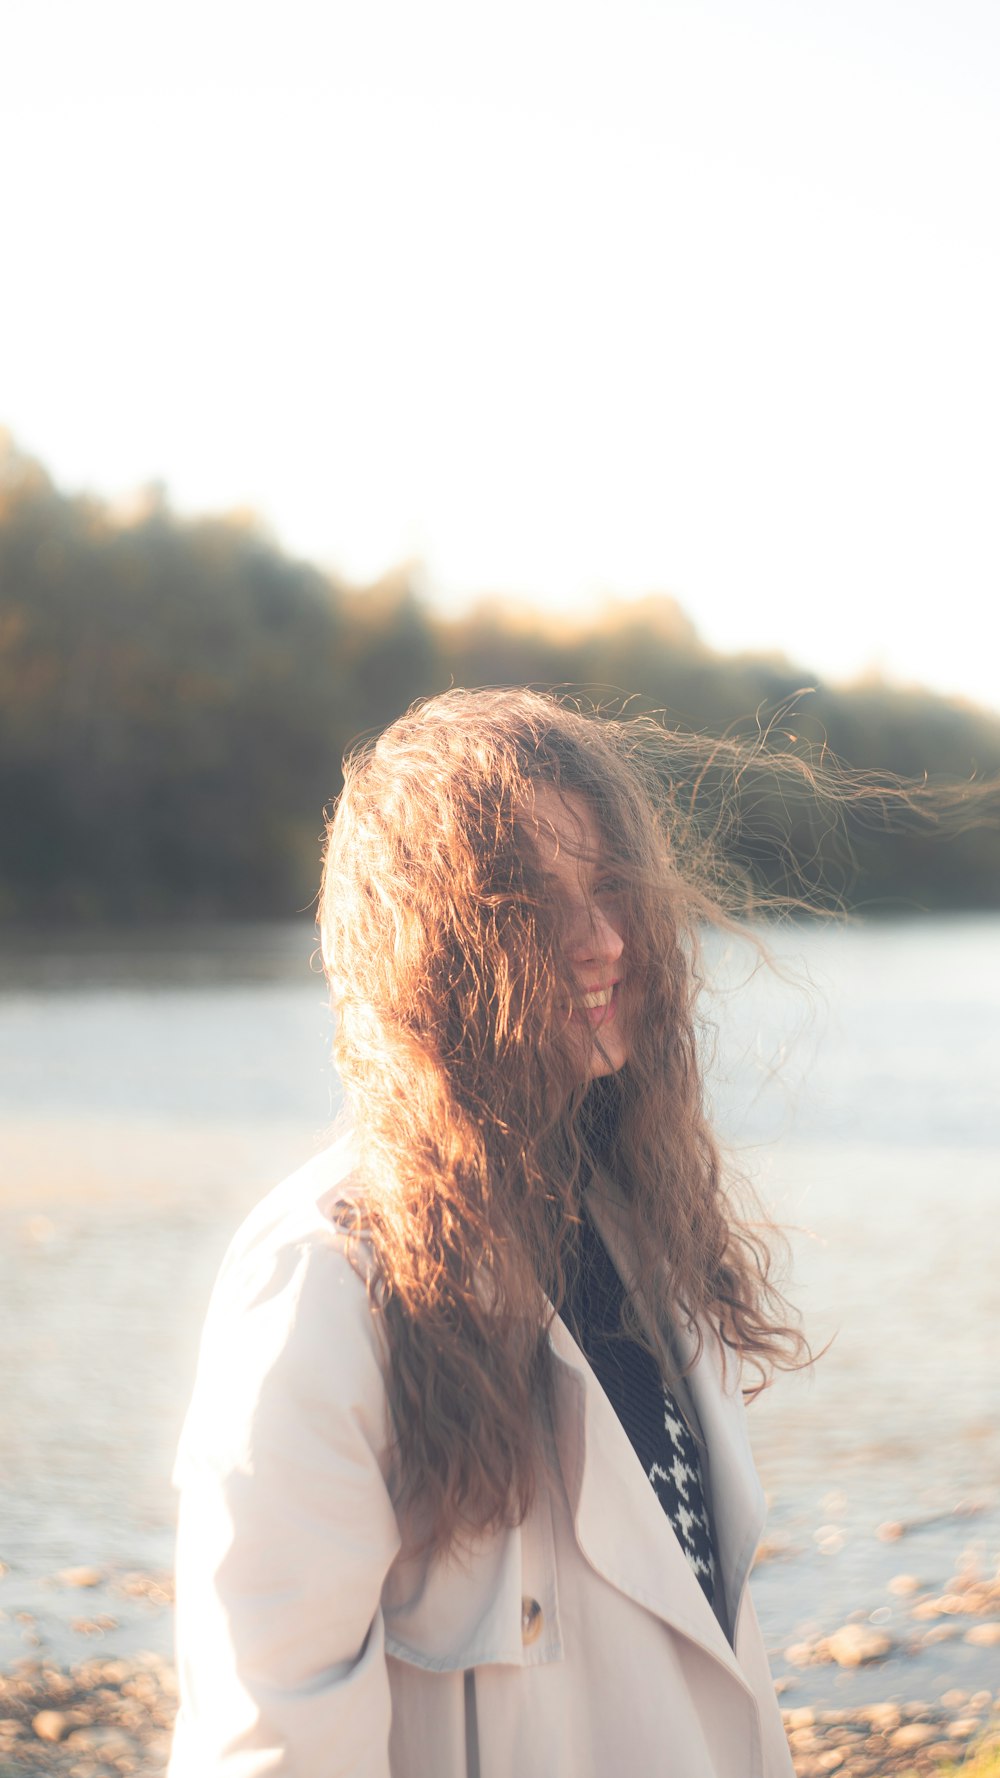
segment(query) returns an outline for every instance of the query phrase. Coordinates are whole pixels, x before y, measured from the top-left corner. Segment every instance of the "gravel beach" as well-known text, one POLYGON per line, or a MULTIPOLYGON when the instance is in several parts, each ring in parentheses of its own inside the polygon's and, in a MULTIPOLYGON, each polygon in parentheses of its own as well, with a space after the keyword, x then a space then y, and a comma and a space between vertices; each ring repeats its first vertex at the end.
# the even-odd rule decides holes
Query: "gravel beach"
MULTIPOLYGON (((787 1673, 776 1680, 797 1778, 835 1773, 844 1778, 891 1778, 953 1771, 974 1750, 1000 1745, 1000 1570, 989 1576, 972 1563, 951 1577, 944 1591, 928 1590, 912 1575, 898 1574, 892 1590, 905 1606, 907 1631, 893 1635, 859 1614, 827 1635, 783 1649, 785 1663, 803 1675, 818 1667, 838 1667, 846 1679, 886 1680, 885 1701, 848 1703, 834 1709, 790 1700, 799 1682, 787 1673), (971 1690, 952 1687, 935 1696, 898 1701, 900 1675, 930 1637, 932 1645, 959 1640, 995 1680, 971 1690)), ((96 1656, 62 1665, 45 1651, 44 1623, 29 1609, 6 1614, 32 1652, 19 1656, 0 1676, 0 1778, 44 1772, 74 1778, 158 1778, 167 1765, 177 1689, 172 1663, 162 1651, 169 1634, 173 1590, 168 1575, 114 1575, 81 1565, 50 1577, 49 1588, 63 1599, 93 1600, 93 1610, 66 1622, 75 1637, 100 1637, 141 1624, 161 1650, 139 1649, 126 1656, 96 1656), (103 1614, 99 1606, 110 1599, 125 1619, 132 1612, 132 1626, 103 1614)))
MULTIPOLYGON (((69 1778, 155 1778, 165 1770, 176 1703, 175 1676, 169 1664, 150 1652, 130 1661, 90 1659, 66 1670, 28 1659, 0 1679, 0 1778, 13 1778, 43 1772, 69 1778)), ((991 1731, 1000 1746, 999 1696, 986 1692, 971 1695, 953 1694, 936 1706, 918 1700, 901 1706, 890 1703, 830 1711, 796 1708, 784 1712, 797 1778, 817 1778, 833 1772, 844 1778, 888 1778, 892 1775, 938 1773, 959 1762, 972 1745, 988 1744, 991 1731)))
MULTIPOLYGON (((902 1611, 891 1631, 862 1611, 825 1635, 781 1649, 784 1671, 776 1680, 797 1778, 904 1778, 923 1778, 959 1768, 973 1751, 1000 1746, 1000 1576, 970 1558, 940 1589, 928 1588, 914 1575, 900 1572, 889 1587, 902 1611), (972 1688, 951 1687, 901 1701, 901 1690, 927 1650, 959 1643, 969 1657, 972 1688), (843 1703, 834 1709, 794 1699, 820 1669, 838 1670, 847 1687, 843 1703), (869 1701, 880 1683, 883 1701, 869 1701)), ((178 1693, 169 1655, 173 1591, 170 1574, 118 1573, 83 1564, 58 1572, 38 1583, 32 1609, 17 1609, 17 1574, 0 1564, 12 1610, 0 1614, 26 1650, 0 1672, 0 1778, 22 1778, 41 1771, 65 1778, 157 1778, 165 1771, 178 1693), (82 1639, 131 1643, 133 1650, 65 1661, 57 1654, 82 1639), (135 1647, 137 1635, 159 1646, 135 1647)))

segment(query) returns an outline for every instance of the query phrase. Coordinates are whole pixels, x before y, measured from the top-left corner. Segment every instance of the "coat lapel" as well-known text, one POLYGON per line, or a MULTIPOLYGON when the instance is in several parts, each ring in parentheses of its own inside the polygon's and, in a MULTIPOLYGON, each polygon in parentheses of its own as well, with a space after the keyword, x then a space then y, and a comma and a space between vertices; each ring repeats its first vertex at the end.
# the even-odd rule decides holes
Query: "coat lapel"
MULTIPOLYGON (((706 1650, 750 1688, 624 1430, 580 1347, 557 1317, 549 1330, 555 1365, 556 1437, 578 1543, 584 1556, 605 1579, 706 1650)), ((763 1523, 763 1498, 749 1448, 735 1360, 727 1353, 725 1362, 713 1334, 706 1332, 701 1353, 686 1379, 706 1446, 708 1479, 724 1595, 733 1621, 763 1523)), ((634 1287, 629 1236, 613 1206, 592 1196, 588 1204, 627 1289, 634 1287)), ((682 1367, 688 1363, 697 1342, 692 1328, 674 1328, 674 1349, 682 1367)), ((654 1340, 663 1338, 662 1330, 648 1327, 654 1340)))
MULTIPOLYGON (((712 1329, 705 1328, 701 1353, 685 1376, 707 1449, 709 1483, 722 1584, 731 1623, 734 1627, 740 1602, 765 1522, 766 1505, 749 1442, 738 1360, 729 1349, 721 1347, 712 1329)), ((692 1358, 697 1344, 695 1330, 678 1315, 673 1321, 674 1349, 682 1370, 692 1358)))

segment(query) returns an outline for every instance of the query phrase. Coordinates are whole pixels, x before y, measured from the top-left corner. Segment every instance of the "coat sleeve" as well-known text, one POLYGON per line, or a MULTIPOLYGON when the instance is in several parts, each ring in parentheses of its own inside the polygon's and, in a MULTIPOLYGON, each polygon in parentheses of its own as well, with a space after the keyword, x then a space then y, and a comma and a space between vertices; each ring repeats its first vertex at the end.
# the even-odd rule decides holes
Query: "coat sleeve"
POLYGON ((384 1579, 399 1547, 398 1526, 387 1486, 388 1412, 367 1293, 336 1242, 316 1236, 228 1259, 213 1294, 175 1476, 181 1490, 177 1563, 177 1648, 180 1701, 169 1778, 389 1778, 390 1701, 380 1600, 384 1579))

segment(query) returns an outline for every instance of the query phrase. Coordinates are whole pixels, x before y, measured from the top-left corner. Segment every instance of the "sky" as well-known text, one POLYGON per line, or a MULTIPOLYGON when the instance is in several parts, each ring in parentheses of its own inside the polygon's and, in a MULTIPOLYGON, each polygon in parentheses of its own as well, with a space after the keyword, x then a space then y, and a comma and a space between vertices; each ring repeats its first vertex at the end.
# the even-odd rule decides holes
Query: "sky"
POLYGON ((441 608, 508 594, 538 610, 584 615, 608 597, 674 596, 713 647, 778 652, 828 679, 876 674, 1000 707, 1000 7, 992 0, 512 0, 499 7, 468 0, 288 0, 280 7, 243 0, 33 0, 6 19, 0 77, 0 154, 5 171, 0 248, 0 422, 66 486, 118 499, 160 480, 182 513, 255 507, 285 547, 362 583, 410 561, 441 608))

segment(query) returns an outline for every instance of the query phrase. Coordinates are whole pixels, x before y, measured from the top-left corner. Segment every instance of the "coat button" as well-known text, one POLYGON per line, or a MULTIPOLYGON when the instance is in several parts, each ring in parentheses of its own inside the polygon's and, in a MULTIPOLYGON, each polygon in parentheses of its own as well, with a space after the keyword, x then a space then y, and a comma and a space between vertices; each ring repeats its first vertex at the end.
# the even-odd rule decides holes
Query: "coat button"
POLYGON ((521 1603, 521 1620, 522 1640, 523 1644, 528 1645, 534 1643, 541 1632, 543 1621, 543 1611, 537 1600, 524 1596, 521 1603))

